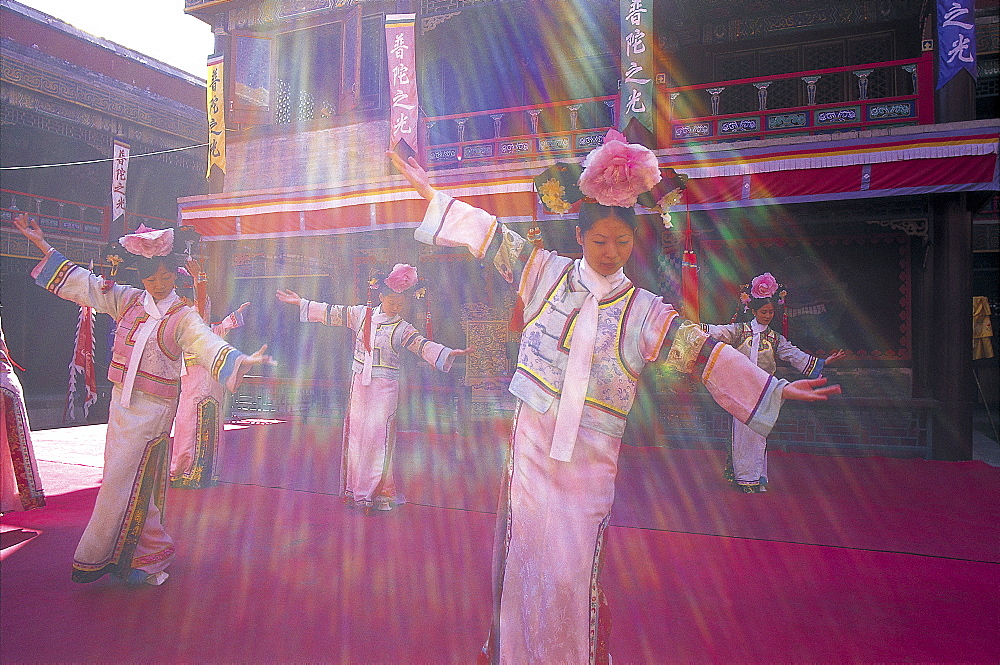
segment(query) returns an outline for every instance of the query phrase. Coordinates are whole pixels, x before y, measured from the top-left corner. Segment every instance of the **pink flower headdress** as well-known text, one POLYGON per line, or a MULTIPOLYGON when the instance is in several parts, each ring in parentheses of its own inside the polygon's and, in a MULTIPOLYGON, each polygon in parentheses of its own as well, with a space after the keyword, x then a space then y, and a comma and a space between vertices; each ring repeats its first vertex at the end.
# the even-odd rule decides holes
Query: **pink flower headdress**
POLYGON ((174 228, 160 229, 153 229, 141 224, 135 232, 119 238, 119 243, 130 253, 142 256, 148 259, 157 256, 165 256, 173 252, 174 240, 174 228))
POLYGON ((647 148, 639 144, 630 144, 622 133, 612 129, 603 137, 603 144, 591 152, 581 164, 557 162, 534 178, 535 190, 547 212, 561 215, 570 212, 572 205, 581 200, 609 206, 628 207, 639 206, 660 213, 664 225, 668 230, 672 225, 667 209, 680 201, 682 191, 686 188, 687 176, 670 168, 660 169, 655 155, 647 148))
POLYGON ((605 136, 603 144, 591 152, 582 163, 584 169, 579 181, 579 187, 583 194, 594 199, 600 204, 609 206, 630 207, 635 205, 640 194, 648 191, 661 181, 661 175, 656 157, 651 150, 639 144, 630 144, 623 134, 611 128, 605 136))
POLYGON ((750 286, 750 295, 755 298, 768 298, 774 295, 779 286, 776 280, 768 271, 752 279, 750 286))
POLYGON ((390 273, 384 280, 384 284, 397 293, 401 293, 413 287, 418 282, 418 277, 416 269, 412 266, 408 264, 396 264, 390 273))

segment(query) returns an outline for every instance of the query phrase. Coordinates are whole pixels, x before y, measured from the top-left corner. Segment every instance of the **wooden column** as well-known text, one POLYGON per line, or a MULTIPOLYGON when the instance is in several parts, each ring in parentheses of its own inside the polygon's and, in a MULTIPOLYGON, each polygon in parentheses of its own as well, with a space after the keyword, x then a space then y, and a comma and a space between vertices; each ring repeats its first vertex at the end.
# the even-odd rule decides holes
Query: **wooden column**
POLYGON ((972 370, 972 286, 971 282, 972 226, 971 214, 966 205, 966 193, 931 196, 931 239, 934 259, 932 264, 931 283, 923 301, 929 315, 929 389, 932 396, 943 404, 935 417, 932 456, 940 460, 972 460, 972 422, 975 392, 972 370))

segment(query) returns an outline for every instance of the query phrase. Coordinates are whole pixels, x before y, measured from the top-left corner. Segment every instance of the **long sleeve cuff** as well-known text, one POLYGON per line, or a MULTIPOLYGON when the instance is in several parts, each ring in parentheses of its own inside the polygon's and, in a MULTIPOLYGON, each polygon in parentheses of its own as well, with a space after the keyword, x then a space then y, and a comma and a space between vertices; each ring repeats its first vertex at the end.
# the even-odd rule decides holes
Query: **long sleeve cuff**
POLYGON ((768 384, 765 388, 758 405, 746 423, 749 428, 762 436, 767 437, 775 424, 784 401, 782 394, 783 388, 790 382, 772 377, 768 384))
POLYGON ((77 266, 70 261, 53 247, 39 262, 32 270, 30 274, 38 285, 52 292, 56 293, 67 277, 77 266))
POLYGON ((482 259, 498 227, 495 217, 484 211, 438 191, 430 201, 422 223, 414 232, 414 238, 423 244, 451 247, 465 246, 477 259, 482 259))

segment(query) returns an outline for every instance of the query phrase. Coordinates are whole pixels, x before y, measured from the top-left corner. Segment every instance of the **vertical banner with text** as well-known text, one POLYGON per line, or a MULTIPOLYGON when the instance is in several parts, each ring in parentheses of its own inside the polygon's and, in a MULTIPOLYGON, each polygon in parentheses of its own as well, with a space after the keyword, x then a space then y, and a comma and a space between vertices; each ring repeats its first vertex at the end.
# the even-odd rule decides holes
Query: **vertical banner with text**
POLYGON ((126 210, 126 191, 130 145, 116 138, 113 144, 113 152, 112 189, 111 193, 112 205, 112 221, 117 220, 126 210))
POLYGON ((652 16, 652 0, 620 0, 621 24, 620 22, 622 71, 620 94, 620 114, 619 129, 624 132, 633 118, 651 132, 653 125, 653 81, 652 16))
POLYGON ((391 102, 390 127, 390 149, 394 151, 401 140, 415 153, 417 146, 418 106, 415 59, 415 14, 392 14, 385 17, 385 26, 389 81, 389 95, 391 102))
POLYGON ((223 55, 213 55, 208 60, 207 93, 208 140, 208 165, 206 173, 206 179, 210 176, 213 164, 217 166, 224 174, 226 170, 226 153, 224 89, 223 55))
POLYGON ((936 89, 940 89, 962 69, 967 69, 973 78, 977 79, 976 56, 976 44, 974 6, 974 0, 937 0, 937 29, 938 73, 936 89))

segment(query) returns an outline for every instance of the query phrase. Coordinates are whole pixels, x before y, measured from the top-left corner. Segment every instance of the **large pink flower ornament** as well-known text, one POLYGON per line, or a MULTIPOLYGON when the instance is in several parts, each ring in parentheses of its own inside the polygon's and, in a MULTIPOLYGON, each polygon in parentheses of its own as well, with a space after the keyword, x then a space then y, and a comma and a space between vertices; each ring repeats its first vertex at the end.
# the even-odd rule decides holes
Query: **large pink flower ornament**
POLYGON ((416 284, 418 277, 416 269, 412 266, 408 264, 396 264, 393 268, 389 275, 385 278, 384 283, 396 293, 402 293, 416 284))
POLYGON ((164 256, 170 254, 173 248, 174 240, 174 228, 160 229, 153 229, 141 224, 136 232, 120 237, 119 242, 126 250, 134 254, 149 258, 156 256, 164 256))
POLYGON ((638 144, 629 144, 624 135, 612 129, 608 131, 603 144, 591 152, 583 162, 584 170, 579 179, 579 187, 583 194, 594 199, 602 205, 625 207, 631 207, 635 205, 639 195, 649 190, 661 180, 661 176, 655 155, 647 148, 638 144))
POLYGON ((768 271, 754 278, 751 283, 751 295, 756 298, 769 298, 778 290, 778 284, 774 277, 768 271))

